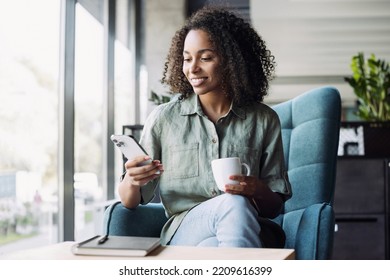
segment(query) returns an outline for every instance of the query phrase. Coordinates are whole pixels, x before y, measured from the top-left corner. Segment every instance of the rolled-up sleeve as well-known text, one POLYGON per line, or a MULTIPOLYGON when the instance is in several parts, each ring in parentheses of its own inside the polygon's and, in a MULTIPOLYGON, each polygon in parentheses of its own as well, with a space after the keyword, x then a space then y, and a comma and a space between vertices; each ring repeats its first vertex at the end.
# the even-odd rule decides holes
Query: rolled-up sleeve
POLYGON ((289 199, 292 195, 291 187, 290 183, 288 179, 288 174, 286 169, 285 164, 282 139, 279 119, 275 113, 276 116, 268 123, 267 135, 264 139, 262 155, 260 163, 260 178, 266 181, 269 187, 272 191, 280 193, 285 200, 289 199))
MULTIPOLYGON (((161 143, 160 139, 161 135, 159 124, 160 119, 159 115, 164 105, 161 105, 153 110, 153 112, 149 116, 146 121, 141 135, 140 143, 152 160, 161 160, 161 143)), ((146 204, 150 202, 155 196, 155 191, 157 187, 159 182, 159 178, 152 181, 141 187, 141 204, 146 204)))

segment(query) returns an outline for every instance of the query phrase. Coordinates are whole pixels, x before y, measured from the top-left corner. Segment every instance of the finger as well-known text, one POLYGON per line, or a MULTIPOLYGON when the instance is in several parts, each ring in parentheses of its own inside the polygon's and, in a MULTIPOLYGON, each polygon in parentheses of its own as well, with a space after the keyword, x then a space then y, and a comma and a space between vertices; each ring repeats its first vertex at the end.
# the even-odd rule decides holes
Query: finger
POLYGON ((146 178, 155 174, 160 174, 164 169, 162 164, 153 162, 150 164, 138 167, 134 167, 127 170, 128 175, 135 178, 136 180, 140 180, 144 178, 146 178))
POLYGON ((156 169, 153 169, 151 172, 143 173, 139 175, 131 176, 129 173, 130 180, 132 185, 135 185, 142 186, 155 179, 159 177, 163 174, 164 170, 158 170, 161 172, 156 172, 156 169))
POLYGON ((239 184, 231 185, 226 185, 225 187, 225 191, 229 193, 236 194, 238 194, 248 196, 252 196, 254 193, 254 189, 253 185, 251 185, 245 182, 240 182, 239 184))
POLYGON ((125 164, 126 169, 129 168, 138 166, 144 162, 149 160, 152 159, 148 156, 147 156, 141 155, 143 156, 138 156, 132 159, 127 160, 127 162, 125 164))
POLYGON ((134 185, 139 186, 143 186, 147 184, 149 182, 155 179, 160 176, 162 175, 160 174, 156 174, 156 173, 149 176, 139 179, 138 179, 135 177, 134 176, 131 180, 131 184, 134 185))
POLYGON ((234 184, 236 185, 227 184, 229 185, 225 185, 225 190, 235 192, 242 192, 243 190, 243 186, 239 184, 234 184))
POLYGON ((231 180, 240 181, 238 182, 245 181, 247 177, 248 176, 241 175, 233 175, 229 176, 229 179, 231 180))
POLYGON ((137 171, 140 172, 145 172, 150 170, 154 168, 162 166, 162 165, 159 160, 156 160, 150 161, 150 157, 146 156, 148 157, 139 157, 135 158, 132 160, 128 160, 125 164, 125 169, 127 170, 134 169, 134 171, 136 167, 144 167, 142 168, 138 168, 137 171))
POLYGON ((225 193, 227 193, 235 195, 244 195, 242 192, 234 190, 225 190, 225 193))

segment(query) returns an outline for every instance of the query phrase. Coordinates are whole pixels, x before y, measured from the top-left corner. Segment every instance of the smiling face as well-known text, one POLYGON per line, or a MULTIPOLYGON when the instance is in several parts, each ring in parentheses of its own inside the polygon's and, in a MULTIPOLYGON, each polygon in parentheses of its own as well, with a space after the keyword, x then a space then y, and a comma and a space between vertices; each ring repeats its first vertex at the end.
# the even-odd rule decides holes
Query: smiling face
POLYGON ((209 39, 207 33, 202 30, 191 30, 187 35, 184 43, 183 60, 183 72, 186 77, 193 88, 194 92, 198 95, 208 94, 206 93, 218 94, 222 93, 221 78, 219 69, 220 63, 220 58, 209 39))

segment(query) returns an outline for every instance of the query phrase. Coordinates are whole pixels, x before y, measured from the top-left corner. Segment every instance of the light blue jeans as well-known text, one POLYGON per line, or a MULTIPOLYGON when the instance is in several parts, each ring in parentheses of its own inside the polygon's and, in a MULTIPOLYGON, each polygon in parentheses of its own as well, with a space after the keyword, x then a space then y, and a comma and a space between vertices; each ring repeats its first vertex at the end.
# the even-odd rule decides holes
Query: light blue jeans
POLYGON ((180 226, 171 240, 169 245, 195 246, 214 247, 251 247, 258 248, 262 247, 259 237, 260 227, 256 218, 257 212, 246 197, 239 195, 223 194, 208 200, 198 205, 191 210, 189 212, 183 220, 180 226))

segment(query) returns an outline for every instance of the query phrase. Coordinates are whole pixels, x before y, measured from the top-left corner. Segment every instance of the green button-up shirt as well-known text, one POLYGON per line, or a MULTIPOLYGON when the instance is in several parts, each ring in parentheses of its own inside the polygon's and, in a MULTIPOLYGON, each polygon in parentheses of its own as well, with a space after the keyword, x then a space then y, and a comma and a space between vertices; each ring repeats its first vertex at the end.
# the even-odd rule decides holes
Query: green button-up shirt
POLYGON ((158 106, 149 116, 145 123, 142 135, 140 140, 141 144, 152 158, 160 160, 164 166, 164 172, 162 176, 146 185, 141 187, 142 203, 146 204, 153 198, 157 183, 160 190, 161 200, 165 208, 166 214, 169 219, 161 233, 162 243, 167 244, 177 229, 188 210, 200 203, 221 194, 214 180, 211 167, 211 160, 226 157, 238 157, 250 166, 251 174, 265 180, 273 191, 280 193, 286 201, 292 195, 285 168, 279 118, 271 108, 264 104, 258 103, 242 108, 232 105, 228 113, 219 119, 215 125, 203 112, 197 95, 193 94, 190 98, 183 100, 175 99, 168 103, 158 106))

